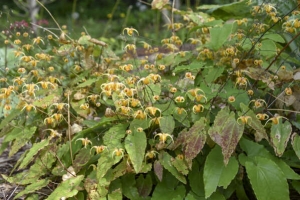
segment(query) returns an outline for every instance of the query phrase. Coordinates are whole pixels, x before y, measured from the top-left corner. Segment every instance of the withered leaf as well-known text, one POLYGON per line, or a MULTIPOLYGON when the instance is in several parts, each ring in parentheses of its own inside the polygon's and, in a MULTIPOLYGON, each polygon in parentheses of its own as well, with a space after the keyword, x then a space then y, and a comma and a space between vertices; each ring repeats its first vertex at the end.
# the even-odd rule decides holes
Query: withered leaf
POLYGON ((154 9, 159 9, 159 10, 163 8, 167 3, 168 5, 169 0, 153 0, 151 4, 153 10, 154 9))

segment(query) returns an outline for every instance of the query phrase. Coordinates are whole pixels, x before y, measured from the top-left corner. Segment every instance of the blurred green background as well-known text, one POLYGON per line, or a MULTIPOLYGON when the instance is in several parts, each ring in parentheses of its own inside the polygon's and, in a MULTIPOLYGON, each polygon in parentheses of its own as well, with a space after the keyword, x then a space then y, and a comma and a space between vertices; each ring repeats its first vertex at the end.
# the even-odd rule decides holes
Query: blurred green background
MULTIPOLYGON (((104 37, 107 38, 117 38, 125 27, 132 27, 137 28, 140 34, 140 37, 144 37, 151 41, 151 40, 159 42, 161 38, 167 37, 169 33, 162 27, 166 24, 162 19, 162 15, 160 11, 150 9, 152 0, 143 0, 144 4, 137 0, 40 0, 49 10, 61 26, 62 25, 67 25, 70 36, 79 37, 81 32, 85 31, 92 36, 96 38, 104 37)), ((35 0, 1 0, 1 11, 0 26, 1 30, 6 30, 13 22, 24 20, 28 22, 33 22, 32 17, 30 17, 31 10, 30 5, 35 0)), ((34 17, 35 21, 34 23, 49 29, 55 30, 57 27, 45 9, 41 8, 37 4, 38 10, 34 17)), ((180 8, 183 9, 189 8, 195 10, 197 6, 205 4, 222 4, 235 2, 238 0, 180 0, 180 8)), ((43 33, 42 29, 37 29, 36 33, 41 34, 43 33)))

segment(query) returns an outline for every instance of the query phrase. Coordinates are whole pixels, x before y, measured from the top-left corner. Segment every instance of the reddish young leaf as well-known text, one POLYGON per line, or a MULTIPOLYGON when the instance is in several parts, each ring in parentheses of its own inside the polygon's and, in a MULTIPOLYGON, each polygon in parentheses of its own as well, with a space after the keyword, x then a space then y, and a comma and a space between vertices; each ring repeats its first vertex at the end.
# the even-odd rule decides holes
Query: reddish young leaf
POLYGON ((154 164, 154 171, 157 177, 160 181, 162 181, 163 175, 163 167, 160 163, 159 161, 155 161, 154 164))

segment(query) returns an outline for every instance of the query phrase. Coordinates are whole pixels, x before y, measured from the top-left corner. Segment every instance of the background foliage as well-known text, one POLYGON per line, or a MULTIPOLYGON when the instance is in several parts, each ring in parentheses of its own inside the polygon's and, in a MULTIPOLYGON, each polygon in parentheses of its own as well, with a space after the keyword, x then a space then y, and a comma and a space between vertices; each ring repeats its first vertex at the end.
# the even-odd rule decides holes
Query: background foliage
MULTIPOLYGON (((151 6, 154 11, 164 8, 181 17, 179 21, 171 21, 165 26, 168 36, 159 41, 161 46, 157 47, 140 35, 139 27, 122 27, 119 38, 111 44, 107 40, 83 31, 78 37, 73 37, 69 29, 52 18, 57 30, 41 26, 44 34, 36 34, 26 21, 14 22, 1 33, 4 46, 1 50, 1 110, 0 136, 4 138, 0 151, 10 147, 10 157, 28 142, 33 146, 24 153, 14 168, 14 175, 1 175, 7 182, 20 185, 24 188, 15 198, 25 196, 30 199, 44 198, 49 199, 67 198, 74 199, 212 199, 289 199, 291 193, 300 191, 299 184, 299 127, 299 42, 300 14, 298 1, 242 1, 224 5, 197 7, 197 10, 176 10, 165 0, 153 0, 151 6), (41 188, 48 188, 48 193, 37 193, 41 188)), ((43 5, 44 12, 51 14, 43 5)))

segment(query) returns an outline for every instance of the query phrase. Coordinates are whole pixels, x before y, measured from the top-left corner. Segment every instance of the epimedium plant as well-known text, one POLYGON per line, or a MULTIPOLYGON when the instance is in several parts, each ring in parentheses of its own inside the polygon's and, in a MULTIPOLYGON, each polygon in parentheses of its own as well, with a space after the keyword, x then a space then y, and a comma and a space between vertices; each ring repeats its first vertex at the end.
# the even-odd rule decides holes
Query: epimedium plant
POLYGON ((26 27, 3 31, 5 50, 5 60, 3 64, 0 95, 1 99, 1 111, 0 136, 5 136, 0 152, 9 147, 11 156, 27 143, 33 144, 21 157, 14 168, 14 175, 1 175, 7 181, 24 187, 14 198, 25 196, 30 199, 123 199, 228 199, 236 197, 240 199, 289 199, 290 190, 300 191, 298 170, 300 166, 299 107, 299 73, 297 67, 299 63, 298 46, 299 26, 299 2, 292 1, 282 4, 277 1, 242 1, 212 8, 203 13, 201 6, 197 12, 175 10, 165 0, 154 0, 151 5, 153 9, 170 8, 171 13, 182 17, 182 22, 173 22, 168 25, 171 35, 161 41, 165 52, 140 39, 138 30, 131 27, 123 29, 124 57, 117 57, 107 44, 84 33, 78 40, 70 38, 65 28, 57 24, 60 31, 59 35, 47 30, 48 36, 35 36, 26 27), (43 188, 48 188, 48 194, 37 192, 43 188), (141 47, 147 56, 138 56, 141 47), (184 50, 187 43, 191 46, 190 50, 184 50))

